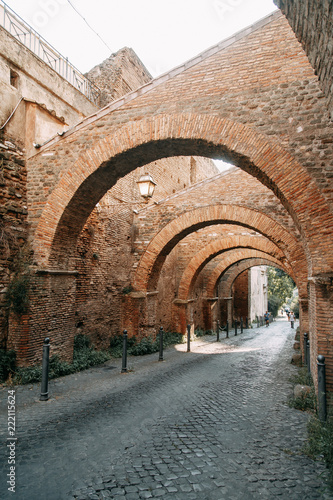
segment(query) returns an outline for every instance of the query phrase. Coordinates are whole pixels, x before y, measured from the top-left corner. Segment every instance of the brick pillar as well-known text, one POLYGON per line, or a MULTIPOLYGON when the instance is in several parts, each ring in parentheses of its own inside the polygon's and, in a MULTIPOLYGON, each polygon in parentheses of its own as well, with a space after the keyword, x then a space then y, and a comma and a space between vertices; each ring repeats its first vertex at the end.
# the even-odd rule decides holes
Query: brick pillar
POLYGON ((173 302, 173 312, 172 316, 173 329, 177 332, 182 333, 184 336, 186 332, 187 318, 187 300, 175 299, 173 302))
POLYGON ((233 297, 227 297, 223 299, 227 302, 227 319, 229 322, 229 327, 231 328, 233 318, 232 317, 232 303, 233 297))
POLYGON ((127 295, 124 295, 122 299, 122 330, 126 329, 129 337, 136 336, 140 339, 149 336, 155 337, 157 332, 157 316, 156 312, 157 304, 157 299, 158 291, 153 292, 132 292, 127 295))
POLYGON ((302 355, 302 359, 304 360, 305 359, 304 354, 304 333, 309 333, 309 318, 308 305, 308 301, 307 297, 306 299, 299 298, 299 314, 300 336, 300 343, 302 355))
POLYGON ((143 292, 132 292, 122 297, 122 331, 126 329, 129 337, 135 336, 139 336, 139 331, 142 317, 145 316, 146 306, 146 294, 143 292))
POLYGON ((216 326, 216 322, 219 318, 218 307, 218 298, 209 298, 204 301, 203 306, 204 330, 212 330, 214 327, 214 323, 216 326))
POLYGON ((327 274, 309 278, 309 330, 310 344, 311 370, 315 383, 315 387, 317 387, 317 355, 325 355, 327 391, 333 392, 333 274, 327 274))
POLYGON ((157 315, 158 293, 156 290, 151 292, 147 292, 146 305, 146 315, 145 319, 146 319, 145 323, 141 325, 142 331, 143 336, 149 336, 156 337, 158 327, 157 322, 157 315))

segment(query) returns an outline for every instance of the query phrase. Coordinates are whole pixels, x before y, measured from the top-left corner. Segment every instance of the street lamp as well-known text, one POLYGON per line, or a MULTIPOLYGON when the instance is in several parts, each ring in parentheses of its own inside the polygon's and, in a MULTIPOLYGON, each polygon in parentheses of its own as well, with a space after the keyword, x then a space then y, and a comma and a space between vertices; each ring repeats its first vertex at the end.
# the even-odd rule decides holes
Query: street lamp
POLYGON ((143 174, 137 182, 140 192, 141 196, 147 199, 152 197, 153 195, 156 184, 150 174, 143 174))

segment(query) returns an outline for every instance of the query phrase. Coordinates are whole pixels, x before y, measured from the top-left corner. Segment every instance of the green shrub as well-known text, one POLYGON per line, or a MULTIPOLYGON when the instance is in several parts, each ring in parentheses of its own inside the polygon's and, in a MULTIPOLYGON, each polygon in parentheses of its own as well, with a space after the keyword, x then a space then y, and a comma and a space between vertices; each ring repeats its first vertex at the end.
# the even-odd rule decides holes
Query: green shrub
POLYGON ((326 422, 321 422, 318 417, 317 412, 317 399, 314 388, 313 380, 306 367, 303 367, 298 370, 298 373, 289 380, 295 385, 299 384, 310 386, 311 390, 310 393, 301 398, 292 398, 289 402, 290 406, 302 410, 310 411, 312 414, 307 426, 307 442, 303 450, 307 454, 314 459, 318 457, 324 458, 330 474, 331 486, 333 485, 333 402, 332 398, 329 402, 328 406, 329 410, 326 422))
MULTIPOLYGON (((49 380, 67 375, 90 368, 90 367, 102 364, 111 358, 108 351, 96 351, 91 343, 89 337, 80 334, 75 337, 74 342, 73 363, 61 361, 58 355, 51 356, 49 362, 49 380)), ((17 368, 14 375, 13 382, 16 384, 27 384, 41 381, 42 375, 42 370, 41 366, 31 366, 33 367, 17 368)))
POLYGON ((72 373, 77 370, 73 370, 73 365, 70 364, 64 361, 61 361, 58 355, 54 355, 50 357, 49 366, 49 379, 52 379, 71 374, 72 373))
POLYGON ((89 337, 83 334, 79 334, 75 336, 74 341, 74 353, 82 349, 91 347, 91 341, 89 337))
POLYGON ((135 344, 131 347, 129 348, 128 353, 131 355, 137 356, 149 354, 159 351, 159 341, 157 340, 154 341, 151 337, 145 337, 139 342, 135 344))
POLYGON ((29 293, 30 279, 29 275, 16 275, 9 284, 7 290, 5 298, 7 308, 12 310, 15 314, 21 315, 27 312, 29 304, 29 293))
POLYGON ((307 410, 316 412, 317 406, 317 400, 315 392, 314 387, 311 387, 310 392, 302 394, 301 396, 297 397, 291 397, 288 402, 289 406, 296 409, 303 411, 307 411, 307 410))
POLYGON ((217 333, 212 330, 203 330, 202 328, 199 328, 195 329, 195 336, 198 337, 202 337, 208 335, 217 335, 215 334, 217 333))
MULTIPOLYGON (((137 339, 137 337, 133 336, 127 339, 127 354, 136 356, 150 354, 159 351, 159 334, 155 340, 151 337, 145 337, 140 340, 137 339)), ((117 335, 110 338, 110 353, 112 356, 117 358, 122 357, 123 347, 123 335, 117 335)), ((181 343, 183 342, 183 335, 179 333, 175 332, 164 332, 163 339, 163 346, 166 347, 170 345, 181 343)))
POLYGON ((333 416, 329 415, 326 422, 321 422, 317 416, 313 415, 308 423, 307 429, 308 431, 307 442, 304 448, 304 452, 314 459, 318 457, 324 458, 326 464, 330 474, 331 486, 333 483, 333 416))
POLYGON ((78 350, 74 350, 73 361, 72 368, 73 366, 73 372, 81 371, 94 366, 102 364, 110 359, 110 354, 106 351, 95 351, 93 347, 87 348, 88 347, 78 350))
POLYGON ((184 342, 184 337, 181 333, 175 332, 165 332, 163 338, 163 343, 164 347, 166 347, 170 345, 179 344, 184 342))
POLYGON ((41 381, 42 375, 42 370, 41 366, 37 366, 35 365, 33 366, 21 368, 17 368, 13 377, 13 382, 15 385, 20 384, 25 385, 25 384, 37 382, 41 381))
MULTIPOLYGON (((121 333, 110 338, 110 344, 109 351, 111 356, 115 358, 119 358, 122 357, 123 347, 123 336, 121 333)), ((133 346, 135 345, 137 341, 135 336, 127 338, 127 346, 128 350, 133 346)))
POLYGON ((313 380, 311 375, 308 371, 307 367, 301 367, 297 372, 297 373, 290 378, 290 382, 294 385, 298 385, 298 384, 302 385, 306 385, 312 387, 313 385, 313 380))
POLYGON ((306 367, 301 367, 295 375, 290 378, 290 380, 294 386, 299 385, 309 386, 311 390, 307 393, 305 393, 298 397, 290 396, 288 403, 290 407, 303 411, 317 411, 317 399, 313 382, 312 376, 308 371, 306 367))
POLYGON ((6 351, 2 349, 0 351, 0 382, 2 382, 6 381, 9 375, 11 374, 13 375, 15 371, 16 361, 16 355, 15 351, 11 350, 12 351, 6 351))

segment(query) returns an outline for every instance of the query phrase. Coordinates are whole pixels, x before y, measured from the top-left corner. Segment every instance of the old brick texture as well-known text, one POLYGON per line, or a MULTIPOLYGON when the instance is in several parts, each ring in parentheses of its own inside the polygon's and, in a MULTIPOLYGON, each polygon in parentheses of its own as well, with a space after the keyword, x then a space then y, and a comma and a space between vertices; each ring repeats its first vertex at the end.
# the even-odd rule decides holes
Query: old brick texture
POLYGON ((131 334, 141 335, 155 334, 159 325, 184 332, 188 321, 195 327, 211 328, 216 320, 226 318, 226 301, 237 319, 248 312, 248 268, 269 263, 287 271, 297 283, 301 300, 301 331, 309 327, 312 349, 311 360, 314 372, 317 352, 328 357, 329 386, 333 388, 332 330, 331 326, 333 261, 332 241, 333 219, 332 213, 333 197, 332 183, 333 147, 329 110, 330 102, 300 44, 283 15, 277 12, 153 81, 138 63, 134 72, 128 71, 135 57, 125 48, 90 73, 104 88, 103 99, 112 101, 103 108, 47 143, 27 159, 27 201, 30 244, 34 252, 30 315, 15 327, 21 334, 16 338, 11 327, 8 340, 18 349, 29 344, 29 352, 21 352, 26 363, 38 360, 37 346, 47 331, 58 354, 70 360, 74 335, 79 332, 88 333, 96 345, 106 347, 111 336, 126 328, 131 334), (145 203, 138 194, 137 181, 142 173, 150 173, 157 184, 153 198, 145 203), (209 158, 225 159, 236 166, 220 175, 209 158), (114 84, 108 86, 107 72, 112 72, 114 84), (125 95, 119 94, 138 86, 138 77, 142 85, 125 95), (237 263, 244 263, 244 268, 236 271, 237 263))

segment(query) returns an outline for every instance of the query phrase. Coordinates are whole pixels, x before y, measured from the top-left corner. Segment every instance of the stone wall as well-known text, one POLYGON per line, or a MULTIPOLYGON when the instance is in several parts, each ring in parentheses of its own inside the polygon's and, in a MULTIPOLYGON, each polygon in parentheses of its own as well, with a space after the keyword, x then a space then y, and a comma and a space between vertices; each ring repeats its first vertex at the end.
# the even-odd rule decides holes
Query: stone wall
POLYGON ((131 91, 136 89, 149 82, 152 78, 150 74, 136 54, 131 48, 126 47, 113 54, 100 64, 91 69, 86 75, 88 79, 97 85, 101 91, 99 102, 100 107, 103 107, 112 101, 116 100, 131 91))
POLYGON ((332 121, 333 119, 333 16, 333 4, 331 0, 274 0, 275 4, 282 10, 306 53, 313 68, 318 76, 322 89, 328 100, 328 107, 332 121))
POLYGON ((27 238, 27 220, 26 177, 27 175, 24 154, 14 143, 10 141, 3 134, 0 137, 0 198, 1 202, 0 207, 0 347, 6 346, 7 340, 7 309, 5 306, 10 280, 17 274, 22 274, 26 269, 29 259, 29 253, 25 246, 27 238))

